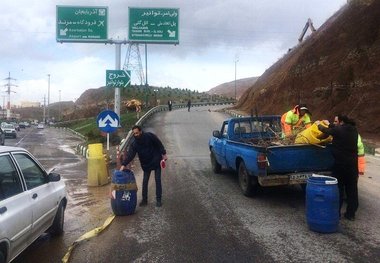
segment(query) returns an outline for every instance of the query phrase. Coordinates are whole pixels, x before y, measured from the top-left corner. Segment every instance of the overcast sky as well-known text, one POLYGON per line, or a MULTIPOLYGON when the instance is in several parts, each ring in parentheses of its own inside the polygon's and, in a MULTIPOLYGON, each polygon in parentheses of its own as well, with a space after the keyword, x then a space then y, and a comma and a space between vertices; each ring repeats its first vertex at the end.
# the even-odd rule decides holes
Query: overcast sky
MULTIPOLYGON (((235 58, 239 58, 236 64, 236 79, 258 76, 286 53, 288 49, 296 45, 300 34, 308 18, 312 19, 314 25, 317 29, 331 16, 345 4, 347 0, 173 0, 169 1, 123 0, 98 1, 84 0, 71 1, 41 0, 31 2, 30 0, 1 0, 0 30, 1 34, 0 49, 0 79, 2 99, 7 101, 6 80, 10 71, 12 82, 11 104, 17 104, 21 101, 34 101, 43 103, 44 95, 47 103, 48 89, 48 74, 50 74, 50 103, 58 102, 61 90, 61 101, 76 100, 86 89, 97 88, 105 85, 106 69, 115 69, 115 45, 89 43, 56 43, 56 5, 87 6, 107 6, 109 14, 108 38, 124 40, 128 38, 128 7, 154 7, 179 8, 179 45, 157 44, 148 44, 148 85, 206 91, 220 84, 234 80, 235 76, 235 58)), ((121 68, 125 61, 128 45, 121 45, 121 68)), ((143 67, 145 72, 145 60, 144 45, 139 45, 143 67)), ((135 72, 132 72, 132 83, 140 84, 135 72)))

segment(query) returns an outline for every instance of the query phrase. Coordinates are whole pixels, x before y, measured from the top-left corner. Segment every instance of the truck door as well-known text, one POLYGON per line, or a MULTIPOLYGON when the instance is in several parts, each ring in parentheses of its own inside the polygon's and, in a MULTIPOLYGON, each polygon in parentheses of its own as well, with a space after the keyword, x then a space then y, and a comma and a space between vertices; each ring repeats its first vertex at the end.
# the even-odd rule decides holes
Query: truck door
POLYGON ((223 165, 221 166, 226 166, 226 142, 228 138, 228 122, 224 122, 221 131, 221 138, 219 138, 216 140, 215 141, 214 147, 215 147, 216 158, 219 164, 223 165))

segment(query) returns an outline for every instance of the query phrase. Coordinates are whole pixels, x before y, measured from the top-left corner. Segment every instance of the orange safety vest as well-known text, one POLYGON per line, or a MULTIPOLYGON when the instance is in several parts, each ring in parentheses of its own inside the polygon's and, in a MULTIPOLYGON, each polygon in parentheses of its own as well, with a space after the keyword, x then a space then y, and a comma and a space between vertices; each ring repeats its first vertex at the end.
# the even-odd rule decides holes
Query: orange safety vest
POLYGON ((358 144, 357 142, 358 150, 358 167, 359 175, 364 175, 366 166, 365 156, 364 145, 362 142, 361 137, 362 136, 358 135, 358 144))
POLYGON ((281 122, 282 130, 286 137, 291 136, 292 134, 292 129, 296 127, 301 127, 303 123, 305 126, 305 128, 309 128, 311 125, 311 123, 309 122, 305 123, 306 114, 299 118, 297 122, 293 124, 294 123, 288 123, 286 122, 286 118, 288 114, 295 114, 299 116, 299 113, 295 107, 294 109, 283 114, 281 118, 281 122))

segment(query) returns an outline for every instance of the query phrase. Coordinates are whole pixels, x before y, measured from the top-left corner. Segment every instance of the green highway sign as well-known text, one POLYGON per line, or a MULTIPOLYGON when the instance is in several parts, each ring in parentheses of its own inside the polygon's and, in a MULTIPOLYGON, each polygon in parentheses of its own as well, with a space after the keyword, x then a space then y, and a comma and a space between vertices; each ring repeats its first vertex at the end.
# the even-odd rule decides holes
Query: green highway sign
POLYGON ((57 42, 106 42, 108 39, 108 7, 93 7, 71 6, 56 6, 56 38, 57 42))
POLYGON ((106 70, 106 86, 109 87, 126 87, 130 85, 130 77, 131 73, 128 69, 127 71, 121 70, 106 70))
POLYGON ((164 43, 179 44, 179 9, 171 8, 139 8, 129 7, 129 24, 128 31, 129 41, 137 42, 154 43, 164 43))

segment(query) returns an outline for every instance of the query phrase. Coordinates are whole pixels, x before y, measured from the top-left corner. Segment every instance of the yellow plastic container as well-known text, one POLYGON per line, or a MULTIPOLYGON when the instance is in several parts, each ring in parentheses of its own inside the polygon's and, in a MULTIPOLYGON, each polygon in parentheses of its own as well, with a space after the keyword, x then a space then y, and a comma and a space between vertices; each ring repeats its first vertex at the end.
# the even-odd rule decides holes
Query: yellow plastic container
POLYGON ((97 143, 93 144, 89 144, 88 147, 88 156, 91 157, 103 157, 103 144, 101 143, 97 143))
POLYGON ((108 170, 105 160, 103 156, 99 156, 101 157, 89 157, 87 158, 88 168, 87 180, 88 186, 101 186, 109 183, 109 179, 108 170))
MULTIPOLYGON (((332 141, 332 136, 329 136, 320 131, 315 123, 313 123, 310 127, 297 134, 295 141, 295 144, 326 144, 332 141)), ((320 122, 323 126, 328 127, 328 125, 323 122, 320 122)))

